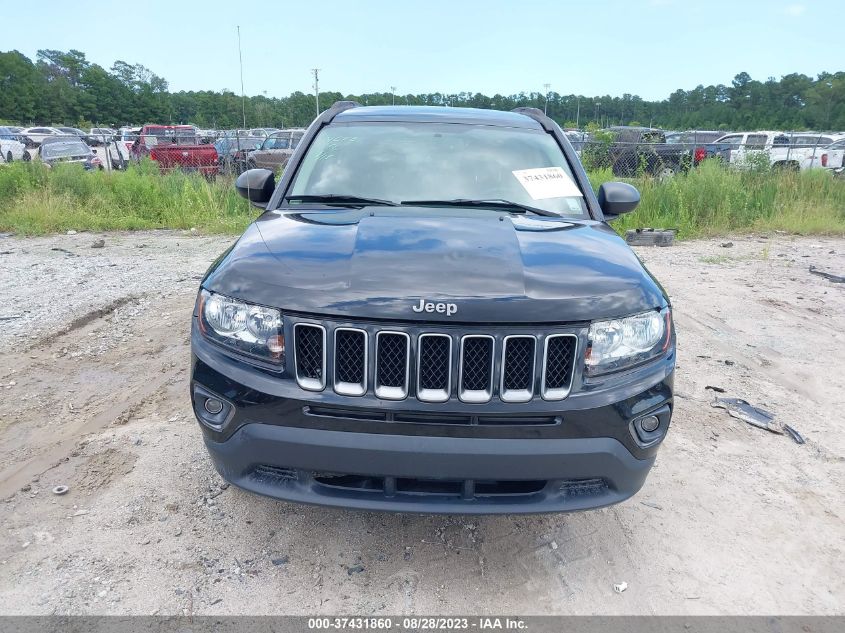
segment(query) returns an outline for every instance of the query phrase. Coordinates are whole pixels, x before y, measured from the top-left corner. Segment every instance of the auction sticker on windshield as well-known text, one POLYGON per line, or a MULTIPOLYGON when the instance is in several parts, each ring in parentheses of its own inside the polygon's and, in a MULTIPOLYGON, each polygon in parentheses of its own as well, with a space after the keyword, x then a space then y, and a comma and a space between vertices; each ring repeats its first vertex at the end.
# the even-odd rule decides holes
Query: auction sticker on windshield
POLYGON ((537 200, 562 197, 581 197, 582 193, 574 182, 561 167, 547 167, 511 171, 532 199, 537 200))

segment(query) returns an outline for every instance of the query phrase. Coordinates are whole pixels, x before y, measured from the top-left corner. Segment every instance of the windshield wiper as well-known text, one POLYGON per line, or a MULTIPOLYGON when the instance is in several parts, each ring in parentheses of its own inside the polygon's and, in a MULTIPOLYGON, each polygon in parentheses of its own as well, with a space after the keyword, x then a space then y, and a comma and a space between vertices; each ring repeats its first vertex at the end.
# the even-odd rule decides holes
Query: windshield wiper
POLYGON ((538 215, 550 217, 562 217, 560 214, 540 208, 530 206, 504 199, 450 199, 448 200, 406 200, 401 202, 402 205, 415 206, 456 206, 485 207, 495 209, 508 209, 514 212, 521 213, 532 213, 538 215))
POLYGON ((397 206, 397 203, 387 200, 342 194, 306 194, 302 195, 293 195, 285 196, 285 200, 291 201, 322 203, 335 206, 363 206, 367 205, 376 206, 397 206))

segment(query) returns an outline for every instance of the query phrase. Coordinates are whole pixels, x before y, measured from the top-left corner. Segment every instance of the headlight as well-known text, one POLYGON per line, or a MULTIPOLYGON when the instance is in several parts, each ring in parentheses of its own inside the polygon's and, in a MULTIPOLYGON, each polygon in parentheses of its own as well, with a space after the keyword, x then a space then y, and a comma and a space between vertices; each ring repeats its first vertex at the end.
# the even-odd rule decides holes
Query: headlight
POLYGON ((199 323, 201 332, 209 339, 243 353, 276 364, 283 364, 285 348, 283 329, 283 318, 279 310, 251 304, 201 289, 199 312, 199 323))
POLYGON ((591 323, 589 334, 589 340, 585 360, 587 374, 592 376, 622 370, 660 356, 668 349, 671 342, 671 313, 668 307, 660 311, 652 311, 624 318, 591 323))

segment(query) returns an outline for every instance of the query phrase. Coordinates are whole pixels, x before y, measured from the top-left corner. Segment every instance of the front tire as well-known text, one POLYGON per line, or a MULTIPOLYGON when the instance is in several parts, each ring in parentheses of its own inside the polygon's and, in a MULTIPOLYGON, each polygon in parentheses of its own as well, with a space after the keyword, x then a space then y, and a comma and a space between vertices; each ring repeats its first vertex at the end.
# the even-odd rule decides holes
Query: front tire
POLYGON ((11 152, 12 151, 8 151, 6 157, 6 162, 10 164, 13 162, 13 156, 11 152))

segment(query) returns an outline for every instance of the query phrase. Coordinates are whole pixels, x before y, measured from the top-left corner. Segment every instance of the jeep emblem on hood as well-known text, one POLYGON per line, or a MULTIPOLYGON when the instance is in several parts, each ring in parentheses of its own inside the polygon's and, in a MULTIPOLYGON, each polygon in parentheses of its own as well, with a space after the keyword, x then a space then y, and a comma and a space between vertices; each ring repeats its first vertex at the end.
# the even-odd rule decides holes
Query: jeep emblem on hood
POLYGON ((423 299, 420 299, 418 305, 412 306, 412 310, 418 313, 425 312, 432 313, 434 312, 443 314, 444 312, 449 317, 457 312, 457 305, 452 303, 437 303, 427 302, 423 299))

